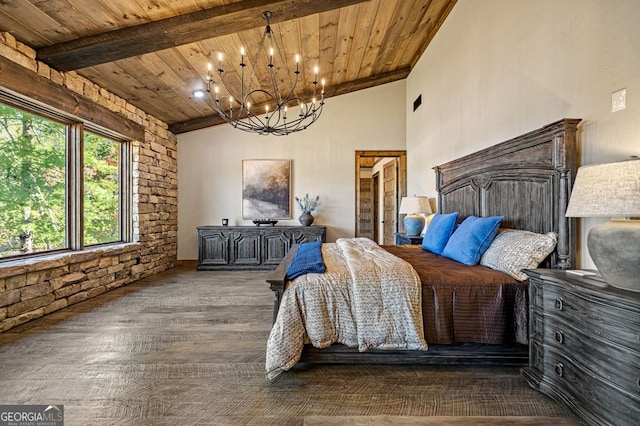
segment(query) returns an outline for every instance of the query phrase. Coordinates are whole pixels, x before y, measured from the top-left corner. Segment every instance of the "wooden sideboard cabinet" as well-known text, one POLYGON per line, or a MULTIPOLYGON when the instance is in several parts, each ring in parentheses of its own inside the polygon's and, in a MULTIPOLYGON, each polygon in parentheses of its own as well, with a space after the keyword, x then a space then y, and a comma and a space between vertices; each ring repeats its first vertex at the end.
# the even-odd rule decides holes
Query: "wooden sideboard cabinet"
POLYGON ((592 425, 638 426, 640 422, 640 294, 611 287, 596 278, 578 277, 564 271, 539 269, 529 271, 530 322, 529 365, 521 373, 532 387, 544 393, 569 409, 584 423, 592 425))
POLYGON ((324 242, 326 238, 326 227, 314 226, 202 226, 197 228, 198 232, 198 270, 249 269, 275 269, 287 253, 292 244, 319 240, 324 242))

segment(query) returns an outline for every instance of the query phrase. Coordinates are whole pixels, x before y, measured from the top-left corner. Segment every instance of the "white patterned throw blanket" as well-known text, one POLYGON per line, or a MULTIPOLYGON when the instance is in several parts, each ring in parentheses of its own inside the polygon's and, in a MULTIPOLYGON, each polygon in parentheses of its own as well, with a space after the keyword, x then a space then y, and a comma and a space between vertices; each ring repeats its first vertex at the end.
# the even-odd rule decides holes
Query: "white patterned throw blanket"
POLYGON ((424 336, 421 303, 421 284, 418 275, 410 264, 384 250, 371 240, 364 238, 346 238, 322 245, 322 253, 326 267, 325 274, 309 274, 303 275, 290 282, 282 298, 278 315, 268 339, 266 358, 266 377, 271 379, 294 366, 300 360, 303 344, 310 343, 317 348, 324 348, 336 342, 358 348, 361 352, 372 348, 392 349, 424 350, 428 348, 424 336))

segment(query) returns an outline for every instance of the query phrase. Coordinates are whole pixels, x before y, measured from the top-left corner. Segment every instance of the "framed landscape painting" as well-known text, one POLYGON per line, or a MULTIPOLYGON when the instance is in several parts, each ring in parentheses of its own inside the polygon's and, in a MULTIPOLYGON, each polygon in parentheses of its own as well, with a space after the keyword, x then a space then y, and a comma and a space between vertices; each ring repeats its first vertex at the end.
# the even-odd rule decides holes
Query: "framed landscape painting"
POLYGON ((291 219, 291 160, 271 159, 269 160, 243 160, 242 165, 242 213, 243 219, 291 219))

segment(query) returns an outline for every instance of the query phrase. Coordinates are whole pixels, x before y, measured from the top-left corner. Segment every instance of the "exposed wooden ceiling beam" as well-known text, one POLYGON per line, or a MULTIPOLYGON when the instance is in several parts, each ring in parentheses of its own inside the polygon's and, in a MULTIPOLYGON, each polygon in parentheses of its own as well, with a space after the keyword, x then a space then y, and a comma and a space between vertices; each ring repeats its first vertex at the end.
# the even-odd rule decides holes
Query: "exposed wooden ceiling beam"
POLYGON ((99 34, 94 35, 42 48, 37 51, 37 58, 60 71, 68 71, 119 60, 206 39, 214 38, 266 25, 260 14, 267 10, 273 12, 271 23, 277 23, 361 3, 368 0, 245 0, 226 5, 99 34))
POLYGON ((25 68, 12 61, 0 56, 0 80, 4 89, 17 94, 20 99, 26 98, 32 100, 35 106, 45 109, 53 109, 61 112, 63 116, 72 117, 88 122, 133 140, 144 141, 145 130, 143 126, 91 100, 86 97, 53 82, 49 79, 32 72, 25 72, 25 68))
MULTIPOLYGON (((407 67, 382 74, 347 82, 333 86, 328 86, 325 91, 325 99, 336 96, 400 80, 405 79, 409 74, 411 69, 407 67)), ((226 123, 218 114, 207 116, 169 125, 169 129, 173 134, 178 134, 201 129, 226 123)), ((262 109, 260 105, 254 107, 259 110, 262 109)))

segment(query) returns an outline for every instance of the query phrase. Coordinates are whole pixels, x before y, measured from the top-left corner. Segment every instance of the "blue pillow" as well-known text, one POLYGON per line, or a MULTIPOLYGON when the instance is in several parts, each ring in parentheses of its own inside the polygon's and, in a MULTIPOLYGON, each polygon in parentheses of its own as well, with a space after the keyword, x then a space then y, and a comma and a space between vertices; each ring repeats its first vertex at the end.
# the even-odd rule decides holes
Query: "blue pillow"
POLYGON ((503 216, 495 216, 482 218, 474 216, 468 216, 460 225, 448 241, 442 253, 442 255, 467 265, 477 265, 483 253, 487 250, 497 233, 503 216))
POLYGON ((432 219, 425 233, 422 244, 422 248, 437 254, 441 254, 451 236, 456 228, 458 213, 454 212, 455 213, 443 214, 436 214, 432 219))

